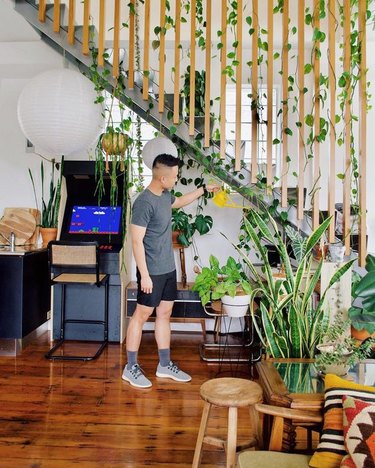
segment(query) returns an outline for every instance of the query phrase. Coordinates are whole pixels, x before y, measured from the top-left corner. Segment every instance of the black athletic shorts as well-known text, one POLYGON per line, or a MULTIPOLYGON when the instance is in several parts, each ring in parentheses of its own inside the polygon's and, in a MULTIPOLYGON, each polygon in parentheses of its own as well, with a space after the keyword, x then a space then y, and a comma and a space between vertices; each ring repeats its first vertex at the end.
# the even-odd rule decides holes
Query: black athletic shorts
POLYGON ((175 301, 177 295, 177 291, 176 270, 172 271, 172 272, 160 275, 150 275, 153 285, 152 294, 144 293, 141 289, 141 278, 138 268, 137 270, 137 284, 138 288, 137 297, 137 302, 138 304, 150 307, 157 307, 162 300, 167 301, 175 301))

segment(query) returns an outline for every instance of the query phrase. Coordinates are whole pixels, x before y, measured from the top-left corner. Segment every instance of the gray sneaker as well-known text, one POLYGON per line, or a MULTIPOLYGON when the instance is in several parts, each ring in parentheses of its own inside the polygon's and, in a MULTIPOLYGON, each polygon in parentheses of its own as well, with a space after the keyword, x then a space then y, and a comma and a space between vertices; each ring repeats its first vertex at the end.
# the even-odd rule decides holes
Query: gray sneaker
POLYGON ((167 367, 162 367, 159 362, 159 364, 157 368, 156 375, 158 377, 166 378, 170 378, 176 381, 181 382, 187 382, 191 381, 192 377, 186 373, 179 369, 179 367, 172 361, 170 361, 167 367))
POLYGON ((146 378, 142 371, 142 370, 139 365, 140 364, 134 364, 129 370, 126 364, 122 375, 122 379, 130 383, 132 386, 140 388, 148 388, 152 386, 152 384, 150 380, 146 378))

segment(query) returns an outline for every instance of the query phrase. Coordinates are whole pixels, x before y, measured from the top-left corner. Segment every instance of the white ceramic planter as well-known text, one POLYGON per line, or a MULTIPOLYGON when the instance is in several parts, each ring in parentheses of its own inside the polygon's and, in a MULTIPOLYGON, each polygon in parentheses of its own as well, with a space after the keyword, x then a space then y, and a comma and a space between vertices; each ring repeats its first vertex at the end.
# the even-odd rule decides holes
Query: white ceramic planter
POLYGON ((230 295, 226 295, 221 298, 223 310, 227 316, 232 317, 242 317, 246 315, 248 311, 250 299, 250 295, 239 295, 234 297, 228 296, 230 295))

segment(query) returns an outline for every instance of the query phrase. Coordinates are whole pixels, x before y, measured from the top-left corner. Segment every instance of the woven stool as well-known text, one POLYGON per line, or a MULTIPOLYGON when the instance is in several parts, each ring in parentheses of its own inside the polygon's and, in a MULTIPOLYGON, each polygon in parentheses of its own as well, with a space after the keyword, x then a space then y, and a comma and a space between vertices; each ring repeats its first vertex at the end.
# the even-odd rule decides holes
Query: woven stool
POLYGON ((248 407, 250 414, 250 422, 253 433, 253 436, 249 443, 240 447, 242 449, 261 445, 261 432, 258 415, 253 405, 262 401, 262 388, 256 383, 249 380, 237 378, 217 378, 205 382, 200 388, 200 396, 205 402, 192 465, 193 468, 199 467, 203 443, 219 446, 226 449, 226 468, 235 467, 236 460, 237 440, 237 408, 242 407, 248 407), (228 407, 228 419, 227 438, 226 442, 215 437, 206 436, 206 429, 212 405, 219 407, 228 407))

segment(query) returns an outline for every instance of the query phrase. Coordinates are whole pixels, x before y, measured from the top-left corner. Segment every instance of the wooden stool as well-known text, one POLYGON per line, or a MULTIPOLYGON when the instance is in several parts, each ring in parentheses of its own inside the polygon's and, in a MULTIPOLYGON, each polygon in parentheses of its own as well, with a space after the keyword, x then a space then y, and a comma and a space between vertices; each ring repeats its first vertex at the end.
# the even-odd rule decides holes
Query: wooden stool
POLYGON ((205 402, 192 465, 193 468, 198 468, 200 463, 203 442, 226 448, 226 468, 235 467, 236 460, 237 438, 237 408, 242 407, 249 407, 251 428, 252 428, 254 436, 246 446, 241 446, 242 449, 261 445, 261 431, 259 421, 258 414, 254 407, 256 403, 262 402, 262 388, 256 383, 249 380, 237 378, 217 378, 205 382, 200 388, 200 396, 205 402), (212 405, 220 407, 228 407, 228 417, 227 440, 226 442, 218 438, 205 435, 210 412, 212 405))

